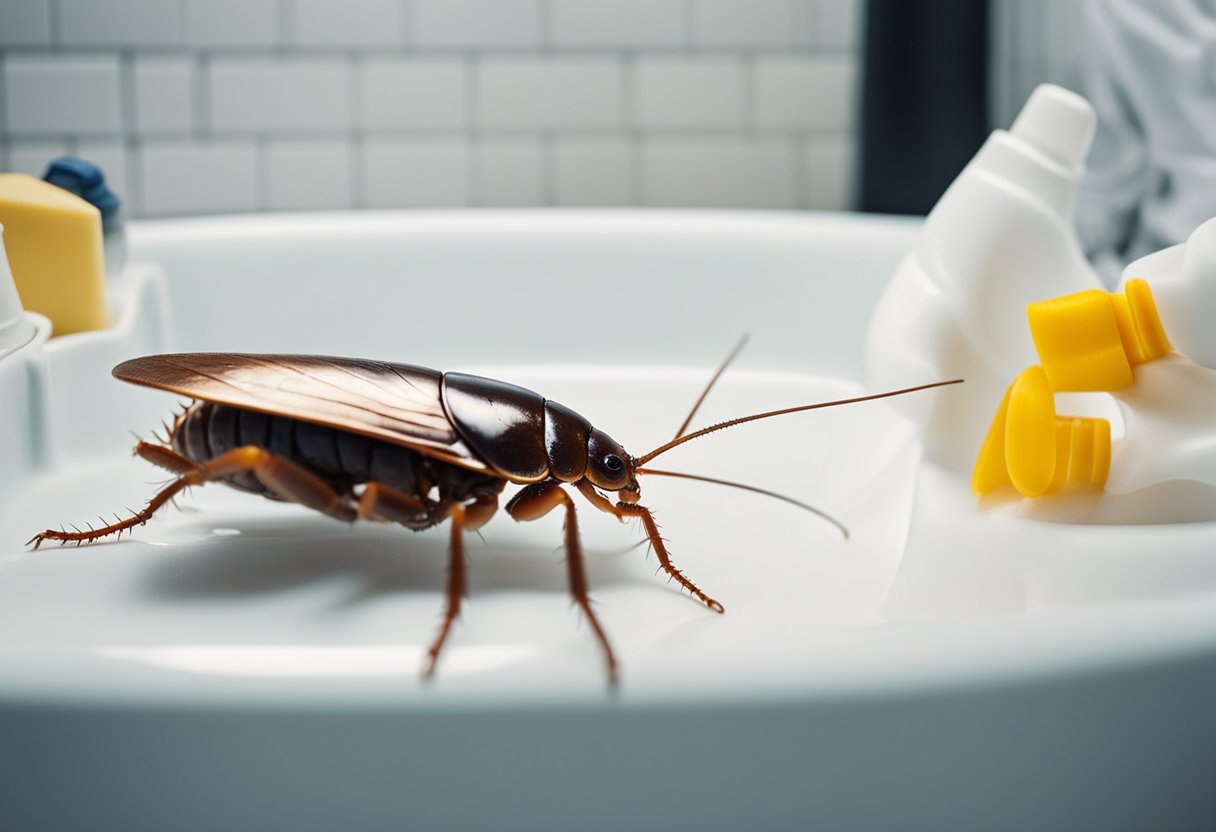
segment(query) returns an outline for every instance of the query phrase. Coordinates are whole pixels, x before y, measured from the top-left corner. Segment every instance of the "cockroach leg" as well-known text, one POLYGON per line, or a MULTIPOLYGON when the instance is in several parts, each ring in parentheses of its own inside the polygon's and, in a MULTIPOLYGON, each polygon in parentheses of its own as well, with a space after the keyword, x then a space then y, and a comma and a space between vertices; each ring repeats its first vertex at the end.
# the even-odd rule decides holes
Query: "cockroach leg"
POLYGON ((690 580, 673 564, 652 514, 648 508, 635 504, 618 503, 614 511, 619 516, 636 516, 641 518, 649 540, 660 562, 662 568, 670 576, 713 611, 723 614, 724 608, 721 603, 705 594, 699 587, 690 580))
POLYGON ((331 487, 320 478, 298 465, 256 446, 245 446, 222 454, 204 463, 193 466, 155 494, 142 511, 133 512, 129 518, 84 533, 73 525, 74 532, 48 529, 26 541, 37 549, 44 540, 57 540, 63 542, 88 543, 147 522, 156 511, 184 489, 241 473, 252 473, 268 488, 287 499, 342 519, 353 519, 354 512, 331 487))
POLYGON ((134 454, 156 466, 180 475, 192 470, 198 467, 197 463, 163 445, 157 445, 140 440, 135 447, 134 454))
POLYGON ((454 505, 451 509, 450 519, 452 523, 447 590, 447 603, 443 621, 437 636, 426 654, 423 671, 424 678, 431 678, 434 673, 439 655, 450 632, 453 623, 459 615, 462 599, 466 593, 465 567, 462 535, 465 521, 465 508, 461 505, 454 505))
POLYGON ((475 531, 480 535, 479 529, 485 525, 494 515, 499 508, 498 495, 494 493, 483 493, 476 496, 473 502, 465 505, 465 528, 470 531, 475 531))
POLYGON ((580 493, 600 511, 614 515, 622 522, 626 521, 625 517, 617 511, 614 503, 597 490, 594 485, 585 479, 583 479, 574 484, 580 493))
POLYGON ((527 485, 517 493, 507 505, 506 510, 516 520, 521 522, 539 518, 560 505, 564 505, 566 515, 564 524, 565 542, 570 591, 573 599, 586 616, 603 650, 611 683, 616 684, 618 677, 618 668, 615 656, 607 637, 591 607, 574 502, 558 483, 549 481, 527 485))
POLYGON ((356 519, 395 522, 411 527, 426 519, 430 512, 430 507, 413 496, 379 482, 373 481, 367 484, 361 496, 356 514, 356 519))

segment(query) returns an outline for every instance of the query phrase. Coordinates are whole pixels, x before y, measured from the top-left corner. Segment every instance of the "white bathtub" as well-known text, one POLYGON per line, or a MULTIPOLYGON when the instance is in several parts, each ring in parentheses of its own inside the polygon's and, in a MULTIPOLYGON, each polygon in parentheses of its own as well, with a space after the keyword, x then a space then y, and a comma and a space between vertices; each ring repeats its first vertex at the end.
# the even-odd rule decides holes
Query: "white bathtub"
POLYGON ((696 423, 856 392, 868 310, 916 231, 916 221, 853 216, 660 212, 461 213, 248 217, 132 225, 131 258, 160 268, 133 266, 116 289, 116 328, 30 348, 0 361, 0 826, 25 829, 740 829, 1078 829, 1211 828, 1216 639, 1186 631, 1174 609, 892 624, 880 614, 911 514, 915 443, 907 428, 879 404, 795 416, 727 431, 664 457, 664 465, 777 489, 830 510, 851 526, 851 539, 777 502, 693 483, 642 482, 680 566, 728 608, 718 617, 668 586, 636 543, 640 532, 582 509, 593 598, 623 666, 620 690, 610 693, 595 644, 566 597, 559 517, 519 526, 501 515, 469 543, 471 598, 430 685, 416 671, 440 615, 446 530, 417 534, 384 527, 353 527, 218 487, 203 488, 120 544, 28 553, 20 543, 49 523, 76 522, 146 500, 160 474, 129 457, 130 430, 146 434, 175 399, 112 381, 108 367, 141 352, 201 350, 348 354, 480 372, 528 385, 578 410, 638 454, 670 438, 712 368, 745 331, 752 342, 696 423), (1131 649, 1109 649, 1111 634, 1127 634, 1131 649))

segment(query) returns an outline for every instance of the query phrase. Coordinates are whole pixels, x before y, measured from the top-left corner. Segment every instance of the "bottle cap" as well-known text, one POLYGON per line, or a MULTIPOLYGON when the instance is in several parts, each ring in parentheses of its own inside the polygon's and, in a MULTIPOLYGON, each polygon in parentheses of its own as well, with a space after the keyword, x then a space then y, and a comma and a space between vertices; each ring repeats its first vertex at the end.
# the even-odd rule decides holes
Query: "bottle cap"
POLYGON ((85 159, 71 155, 58 157, 51 162, 42 178, 46 181, 75 194, 96 207, 101 215, 103 233, 109 233, 121 227, 121 201, 107 186, 102 170, 95 164, 85 159))
POLYGON ((1056 415, 1053 395, 1042 367, 1032 366, 1023 371, 1008 388, 994 417, 972 471, 972 490, 981 497, 1009 484, 1025 497, 1036 497, 1068 488, 1103 489, 1109 474, 1111 454, 1110 424, 1105 419, 1062 416, 1056 415))
POLYGON ((1011 126, 1010 132, 1067 167, 1082 165, 1092 143, 1095 127, 1095 116, 1093 108, 1085 98, 1059 86, 1044 84, 1036 88, 1011 126))
POLYGON ((1051 389, 1058 392, 1088 392, 1111 391, 1128 387, 1134 380, 1133 367, 1168 354, 1172 348, 1157 313, 1152 294, 1146 281, 1134 279, 1126 282, 1124 293, 1109 293, 1095 289, 1029 304, 1027 312, 1032 337, 1051 389))

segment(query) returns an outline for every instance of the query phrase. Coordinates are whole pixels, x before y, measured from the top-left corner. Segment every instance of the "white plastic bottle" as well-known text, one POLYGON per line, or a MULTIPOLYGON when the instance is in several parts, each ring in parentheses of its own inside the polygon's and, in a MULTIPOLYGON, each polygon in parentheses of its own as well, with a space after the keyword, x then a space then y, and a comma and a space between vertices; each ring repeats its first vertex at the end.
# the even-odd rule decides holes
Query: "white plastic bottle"
POLYGON ((37 331, 35 324, 25 312, 17 292, 3 244, 3 226, 0 224, 0 358, 24 346, 33 339, 37 331))
POLYGON ((927 459, 959 472, 969 470, 993 412, 1010 380, 1036 359, 1026 328, 1025 308, 1029 302, 1100 286, 1099 278, 1085 258, 1072 226, 1075 192, 1093 136, 1094 113, 1086 99, 1054 85, 1037 87, 1009 131, 995 130, 929 214, 915 246, 893 275, 871 318, 866 345, 866 382, 874 390, 958 377, 967 383, 944 394, 893 399, 891 403, 921 426, 927 459))
POLYGON ((1135 367, 1135 383, 1113 393, 1124 417, 1125 435, 1114 447, 1107 490, 1115 493, 1128 492, 1168 480, 1194 480, 1216 485, 1216 218, 1198 227, 1184 243, 1150 254, 1126 266, 1122 279, 1141 278, 1149 284, 1165 333, 1177 353, 1135 367))

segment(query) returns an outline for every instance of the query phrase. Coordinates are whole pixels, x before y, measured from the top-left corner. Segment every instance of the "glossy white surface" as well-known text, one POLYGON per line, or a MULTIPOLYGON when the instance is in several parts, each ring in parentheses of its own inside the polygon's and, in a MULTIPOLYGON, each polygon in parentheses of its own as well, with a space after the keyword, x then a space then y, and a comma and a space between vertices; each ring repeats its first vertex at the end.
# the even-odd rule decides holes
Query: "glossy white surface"
POLYGON ((708 372, 744 329, 753 343, 696 422, 855 392, 865 324, 879 290, 917 228, 914 223, 862 217, 603 213, 266 217, 133 226, 132 260, 157 259, 166 273, 133 266, 124 277, 116 330, 54 341, 21 362, 0 361, 0 782, 8 788, 0 816, 45 828, 156 829, 486 828, 510 820, 534 828, 618 829, 624 826, 907 829, 1186 828, 1212 816, 1207 780, 1216 678, 1216 575, 1199 552, 1161 552, 1183 535, 1211 535, 1204 524, 1104 529, 1143 542, 1112 571, 1081 528, 1039 518, 982 517, 924 467, 905 425, 879 403, 737 427, 662 457, 664 467, 745 480, 808 500, 844 519, 854 534, 847 544, 828 526, 777 502, 696 483, 642 481, 679 566, 727 606, 719 617, 666 585, 631 529, 585 508, 580 513, 594 599, 623 664, 621 690, 608 692, 599 653, 567 599, 557 516, 521 526, 500 515, 470 544, 470 599, 433 684, 418 681, 418 659, 438 623, 447 529, 417 534, 382 526, 353 527, 218 487, 201 488, 122 543, 30 553, 20 543, 48 523, 75 522, 141 502, 163 476, 129 457, 129 434, 155 426, 173 398, 113 382, 107 368, 133 354, 169 349, 275 350, 357 354, 488 373, 526 384, 579 410, 637 454, 668 439, 708 372), (901 556, 917 484, 935 494, 934 532, 962 573, 923 575, 959 590, 935 621, 882 608, 901 556), (1029 528, 1031 560, 1015 575, 982 568, 1029 528))

